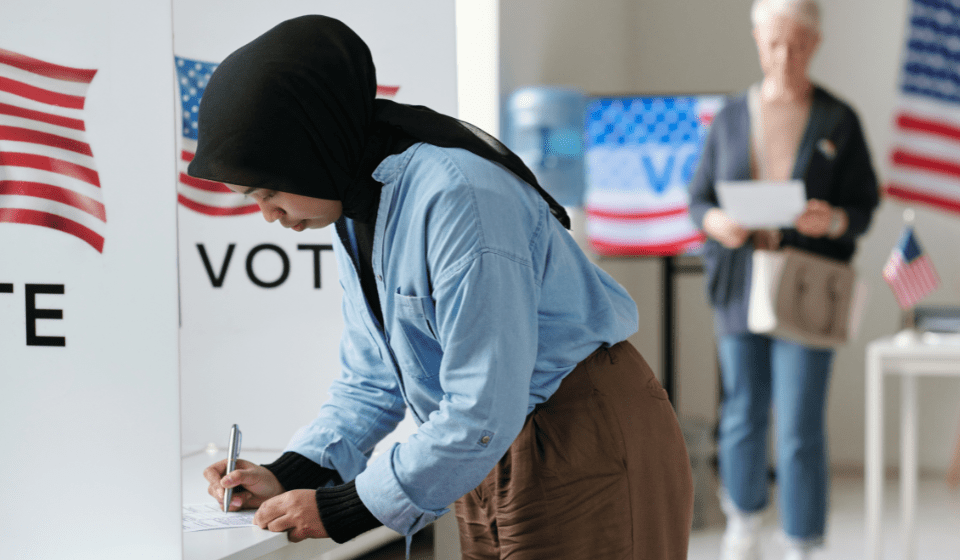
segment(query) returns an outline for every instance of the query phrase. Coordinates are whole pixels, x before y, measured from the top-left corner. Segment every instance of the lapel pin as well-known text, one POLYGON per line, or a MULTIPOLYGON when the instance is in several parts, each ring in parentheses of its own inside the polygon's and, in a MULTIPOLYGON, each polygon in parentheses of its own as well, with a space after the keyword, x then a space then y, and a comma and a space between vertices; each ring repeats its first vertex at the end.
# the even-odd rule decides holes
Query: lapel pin
POLYGON ((827 159, 833 159, 836 155, 836 146, 830 139, 824 138, 817 143, 817 147, 823 154, 827 159))

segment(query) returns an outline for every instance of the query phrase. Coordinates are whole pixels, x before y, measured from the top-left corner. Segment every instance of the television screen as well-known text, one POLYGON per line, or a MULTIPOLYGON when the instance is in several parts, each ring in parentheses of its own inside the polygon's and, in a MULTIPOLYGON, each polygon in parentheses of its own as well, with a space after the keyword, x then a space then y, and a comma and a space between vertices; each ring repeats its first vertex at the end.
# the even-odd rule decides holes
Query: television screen
POLYGON ((696 253, 705 239, 693 225, 688 214, 688 185, 697 167, 704 139, 714 114, 723 106, 725 95, 649 96, 595 96, 588 101, 585 123, 585 205, 587 241, 593 250, 602 256, 661 256, 696 253))

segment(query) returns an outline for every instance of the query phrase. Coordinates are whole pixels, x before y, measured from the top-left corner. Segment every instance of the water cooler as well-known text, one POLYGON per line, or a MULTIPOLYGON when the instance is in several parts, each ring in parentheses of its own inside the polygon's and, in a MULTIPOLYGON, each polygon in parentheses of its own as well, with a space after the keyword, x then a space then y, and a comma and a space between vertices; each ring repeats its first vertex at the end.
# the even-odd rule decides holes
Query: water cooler
POLYGON ((542 187, 564 207, 581 207, 584 191, 584 113, 586 105, 585 93, 575 89, 554 87, 527 87, 515 91, 508 100, 506 111, 504 143, 521 158, 536 176, 542 187))

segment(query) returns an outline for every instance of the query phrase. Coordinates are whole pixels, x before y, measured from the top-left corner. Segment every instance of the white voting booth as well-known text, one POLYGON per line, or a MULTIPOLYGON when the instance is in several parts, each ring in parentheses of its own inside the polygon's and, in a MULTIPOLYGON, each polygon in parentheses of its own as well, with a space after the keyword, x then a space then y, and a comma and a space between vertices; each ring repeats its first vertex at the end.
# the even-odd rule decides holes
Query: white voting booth
POLYGON ((180 558, 180 434, 177 336, 176 207, 173 115, 171 5, 167 2, 4 0, 0 12, 0 317, 0 502, 0 558, 180 558))
MULTIPOLYGON (((2 491, 0 558, 184 558, 180 487, 202 475, 180 467, 212 445, 224 447, 232 424, 241 425, 244 450, 279 453, 295 430, 313 418, 338 372, 341 291, 330 246, 332 231, 292 232, 266 222, 243 202, 182 176, 191 147, 190 114, 212 69, 228 54, 284 19, 317 12, 343 20, 369 44, 378 69, 379 95, 457 115, 454 1, 188 0, 125 2, 114 0, 4 0, 0 24, 0 440, 2 491)), ((414 429, 411 422, 394 436, 401 440, 414 429)))

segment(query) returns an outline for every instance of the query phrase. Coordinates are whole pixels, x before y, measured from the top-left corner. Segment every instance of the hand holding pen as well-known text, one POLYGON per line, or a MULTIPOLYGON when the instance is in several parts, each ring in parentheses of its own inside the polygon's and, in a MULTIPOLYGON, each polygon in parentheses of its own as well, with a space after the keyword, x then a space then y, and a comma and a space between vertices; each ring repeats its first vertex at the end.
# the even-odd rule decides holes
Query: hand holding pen
POLYGON ((262 466, 237 458, 239 451, 239 434, 236 448, 232 456, 234 469, 228 469, 231 457, 219 461, 206 468, 202 474, 209 483, 208 493, 220 503, 224 511, 237 511, 243 509, 257 508, 265 501, 284 492, 284 489, 272 472, 262 466))

